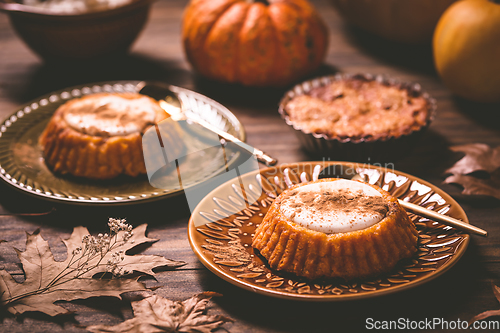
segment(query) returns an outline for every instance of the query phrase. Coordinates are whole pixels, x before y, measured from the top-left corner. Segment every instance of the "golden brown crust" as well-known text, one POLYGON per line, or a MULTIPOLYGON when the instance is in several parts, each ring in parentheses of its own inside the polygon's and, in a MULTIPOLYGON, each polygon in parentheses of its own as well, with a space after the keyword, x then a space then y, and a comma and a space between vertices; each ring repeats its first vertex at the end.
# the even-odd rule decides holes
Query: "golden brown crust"
POLYGON ((421 95, 412 92, 398 84, 391 85, 362 77, 349 77, 331 81, 328 85, 313 88, 306 93, 294 97, 282 106, 286 115, 288 122, 305 133, 322 134, 325 138, 343 140, 348 138, 355 141, 364 140, 385 140, 389 138, 402 136, 418 130, 428 124, 431 113, 429 101, 421 95))
MULTIPOLYGON (((376 186, 372 186, 379 191, 387 202, 389 209, 384 219, 368 228, 344 233, 328 234, 305 228, 293 222, 282 214, 279 210, 279 200, 275 200, 262 222, 256 230, 252 245, 267 260, 270 267, 277 270, 284 271, 313 280, 321 278, 339 278, 350 279, 374 276, 389 271, 402 259, 411 257, 416 251, 417 247, 418 234, 414 225, 396 199, 376 186)), ((317 182, 330 181, 332 179, 324 179, 317 182)), ((302 184, 282 192, 290 191, 302 184)))
MULTIPOLYGON (((54 172, 92 179, 110 179, 122 174, 134 177, 147 172, 143 158, 142 145, 142 133, 137 132, 126 135, 106 136, 89 135, 76 130, 67 124, 64 118, 64 114, 83 99, 90 98, 97 98, 110 95, 106 93, 101 93, 87 96, 69 101, 58 108, 40 137, 39 142, 42 147, 46 163, 54 172)), ((157 123, 167 118, 169 114, 158 108, 155 121, 157 123)), ((132 99, 145 96, 132 93, 118 93, 117 95, 128 99, 132 99)), ((149 126, 142 131, 144 132, 149 126)))

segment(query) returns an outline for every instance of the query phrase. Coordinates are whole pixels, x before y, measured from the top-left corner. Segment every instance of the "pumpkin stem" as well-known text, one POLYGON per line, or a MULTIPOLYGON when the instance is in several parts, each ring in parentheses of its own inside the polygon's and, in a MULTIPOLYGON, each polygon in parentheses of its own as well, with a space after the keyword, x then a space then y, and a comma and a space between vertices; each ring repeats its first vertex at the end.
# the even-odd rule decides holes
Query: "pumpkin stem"
POLYGON ((252 3, 261 3, 267 6, 271 4, 270 3, 269 0, 247 0, 247 2, 252 3))

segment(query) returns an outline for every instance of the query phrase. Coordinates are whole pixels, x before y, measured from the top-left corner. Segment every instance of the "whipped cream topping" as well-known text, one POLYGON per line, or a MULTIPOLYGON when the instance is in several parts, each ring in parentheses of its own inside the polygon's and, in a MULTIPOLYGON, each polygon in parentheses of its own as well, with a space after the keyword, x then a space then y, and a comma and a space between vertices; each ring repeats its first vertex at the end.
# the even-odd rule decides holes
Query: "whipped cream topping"
POLYGON ((367 228, 379 222, 384 218, 388 208, 382 194, 371 186, 355 181, 341 179, 339 180, 308 184, 282 194, 279 208, 282 214, 297 224, 312 230, 330 234, 348 232, 367 228))
POLYGON ((69 126, 82 133, 95 136, 123 136, 143 131, 149 125, 154 124, 156 117, 155 109, 159 108, 158 104, 147 97, 131 98, 127 98, 117 95, 110 95, 112 94, 94 98, 90 97, 81 99, 65 112, 64 119, 69 126))

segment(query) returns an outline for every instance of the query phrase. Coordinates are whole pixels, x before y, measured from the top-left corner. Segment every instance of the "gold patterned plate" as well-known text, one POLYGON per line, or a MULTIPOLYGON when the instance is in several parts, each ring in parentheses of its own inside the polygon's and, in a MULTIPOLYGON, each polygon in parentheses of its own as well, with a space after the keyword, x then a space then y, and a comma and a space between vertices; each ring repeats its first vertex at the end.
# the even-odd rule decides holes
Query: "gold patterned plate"
POLYGON ((397 197, 454 217, 468 223, 466 214, 456 201, 446 193, 432 184, 413 176, 401 172, 368 165, 344 162, 305 162, 264 169, 243 175, 243 182, 250 182, 252 186, 247 186, 247 191, 242 191, 235 180, 224 183, 213 191, 196 207, 189 222, 188 235, 192 249, 204 265, 219 277, 235 285, 254 292, 280 298, 311 301, 338 301, 365 298, 393 293, 420 285, 441 275, 456 263, 464 253, 469 243, 469 235, 452 228, 409 213, 419 232, 418 250, 413 258, 400 262, 390 273, 374 278, 347 282, 340 280, 308 281, 289 274, 271 270, 266 264, 266 260, 255 253, 251 245, 253 234, 275 198, 284 189, 297 183, 317 179, 320 170, 330 165, 337 164, 356 168, 357 172, 366 177, 371 184, 375 184, 397 197), (228 210, 237 211, 233 207, 238 207, 240 212, 228 216, 228 210), (253 204, 247 204, 257 199, 253 204))
MULTIPOLYGON (((106 181, 92 181, 75 177, 61 176, 52 173, 44 163, 38 139, 55 110, 62 104, 71 99, 98 92, 136 92, 139 81, 113 81, 72 87, 49 94, 22 106, 0 125, 0 178, 17 189, 42 198, 77 204, 122 204, 169 197, 181 193, 180 185, 162 189, 155 188, 150 185, 145 174, 134 178, 125 176, 106 181)), ((183 88, 169 86, 170 90, 178 95, 183 104, 206 121, 219 128, 226 131, 244 141, 245 133, 240 121, 224 106, 202 95, 183 88)), ((195 186, 224 171, 226 166, 220 162, 226 157, 229 165, 235 162, 240 154, 236 151, 226 151, 226 156, 218 156, 225 153, 220 149, 204 150, 202 159, 188 156, 180 163, 186 163, 185 170, 191 170, 182 179, 184 188, 195 186)), ((201 142, 188 142, 194 147, 201 142)))

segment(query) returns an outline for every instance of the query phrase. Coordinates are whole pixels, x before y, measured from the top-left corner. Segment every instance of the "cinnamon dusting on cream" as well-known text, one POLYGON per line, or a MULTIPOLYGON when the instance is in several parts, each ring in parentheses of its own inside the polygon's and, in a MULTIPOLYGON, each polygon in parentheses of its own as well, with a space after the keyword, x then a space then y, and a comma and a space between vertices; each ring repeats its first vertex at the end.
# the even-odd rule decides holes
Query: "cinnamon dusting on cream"
POLYGON ((388 210, 387 204, 382 194, 369 185, 358 182, 340 179, 329 182, 320 182, 305 185, 281 194, 276 202, 279 206, 282 213, 294 222, 307 228, 328 233, 347 232, 366 228, 378 222, 384 218, 388 210))
POLYGON ((370 213, 379 213, 383 215, 387 214, 388 208, 383 198, 381 197, 366 196, 361 190, 354 193, 343 189, 336 191, 325 191, 321 193, 311 192, 302 192, 297 195, 301 200, 290 204, 290 207, 299 209, 303 204, 320 212, 327 212, 333 210, 340 210, 345 212, 349 212, 358 210, 361 214, 370 213))

